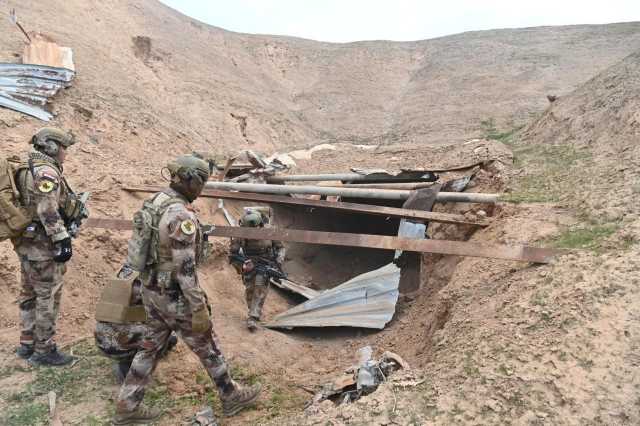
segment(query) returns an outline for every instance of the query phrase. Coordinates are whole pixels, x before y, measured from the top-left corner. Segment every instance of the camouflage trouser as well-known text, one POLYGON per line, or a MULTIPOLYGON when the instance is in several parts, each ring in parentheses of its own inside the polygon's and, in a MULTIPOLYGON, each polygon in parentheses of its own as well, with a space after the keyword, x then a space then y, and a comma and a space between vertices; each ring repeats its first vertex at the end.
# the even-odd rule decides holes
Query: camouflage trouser
POLYGON ((21 329, 20 344, 35 345, 35 351, 39 353, 46 353, 55 347, 54 339, 56 320, 59 310, 63 281, 63 276, 66 271, 66 265, 52 260, 42 261, 31 261, 21 256, 21 290, 18 302, 19 302, 21 329))
POLYGON ((106 356, 117 361, 128 361, 132 360, 138 351, 142 349, 142 345, 144 337, 149 331, 147 325, 142 323, 122 324, 116 324, 98 321, 94 334, 96 345, 106 356))
POLYGON ((245 296, 248 308, 248 315, 253 318, 260 319, 265 301, 267 297, 269 286, 269 279, 263 274, 253 273, 243 274, 243 282, 245 286, 245 296))
POLYGON ((118 396, 116 410, 121 413, 130 412, 136 409, 144 397, 144 391, 157 364, 158 358, 157 354, 166 344, 173 330, 198 357, 221 394, 227 394, 233 390, 235 385, 231 379, 225 360, 220 350, 212 325, 206 333, 194 333, 191 327, 192 319, 191 312, 183 297, 166 290, 164 294, 145 288, 142 292, 148 319, 146 324, 149 328, 149 334, 145 337, 142 350, 137 353, 118 396))

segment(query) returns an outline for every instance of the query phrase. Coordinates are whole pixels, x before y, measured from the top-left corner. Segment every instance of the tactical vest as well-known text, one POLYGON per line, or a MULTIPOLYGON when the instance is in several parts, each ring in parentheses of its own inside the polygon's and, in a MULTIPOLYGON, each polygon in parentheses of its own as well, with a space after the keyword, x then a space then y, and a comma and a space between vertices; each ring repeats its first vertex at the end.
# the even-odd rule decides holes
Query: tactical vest
POLYGON ((274 256, 273 245, 272 240, 263 240, 243 239, 241 244, 244 252, 246 256, 258 256, 271 258, 274 256))
POLYGON ((171 260, 170 252, 168 258, 165 252, 160 253, 159 223, 165 211, 173 204, 177 203, 186 204, 184 199, 176 197, 172 197, 168 194, 162 192, 157 194, 151 199, 145 201, 142 208, 134 215, 133 222, 133 233, 128 245, 128 251, 127 264, 133 269, 141 273, 153 267, 163 266, 167 259, 171 260))

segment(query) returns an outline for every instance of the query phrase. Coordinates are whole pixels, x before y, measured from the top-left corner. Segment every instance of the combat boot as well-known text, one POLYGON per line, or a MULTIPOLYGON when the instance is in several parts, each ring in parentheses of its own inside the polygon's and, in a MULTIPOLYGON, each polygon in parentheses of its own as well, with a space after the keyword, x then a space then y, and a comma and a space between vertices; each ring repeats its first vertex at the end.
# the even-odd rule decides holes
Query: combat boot
POLYGON ((38 366, 63 366, 69 364, 75 360, 75 357, 71 356, 59 351, 55 346, 50 352, 42 353, 34 352, 28 360, 30 364, 38 366))
POLYGON ((112 425, 144 424, 149 424, 155 421, 162 415, 162 410, 155 408, 151 408, 144 405, 140 404, 137 409, 131 412, 123 413, 116 413, 112 421, 112 425))
POLYGON ((223 414, 227 417, 233 416, 251 405, 257 400, 261 390, 261 385, 257 384, 250 386, 242 386, 234 382, 234 390, 227 395, 222 395, 221 398, 223 409, 223 414))
POLYGON ((16 354, 21 358, 27 360, 33 355, 34 351, 34 345, 21 344, 16 350, 16 354))

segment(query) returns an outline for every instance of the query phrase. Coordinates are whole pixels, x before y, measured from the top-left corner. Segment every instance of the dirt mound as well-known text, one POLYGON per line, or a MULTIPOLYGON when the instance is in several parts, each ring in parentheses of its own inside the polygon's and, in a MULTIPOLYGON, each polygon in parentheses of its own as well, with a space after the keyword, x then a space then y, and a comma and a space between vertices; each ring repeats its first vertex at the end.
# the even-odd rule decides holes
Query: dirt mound
POLYGON ((543 115, 525 130, 522 143, 556 146, 571 146, 580 157, 581 164, 588 164, 588 169, 576 175, 573 185, 579 193, 575 196, 582 201, 581 208, 589 211, 590 215, 609 221, 621 220, 625 216, 637 214, 640 210, 640 146, 637 142, 640 131, 640 52, 635 52, 589 81, 571 94, 553 103, 543 115))
POLYGON ((509 172, 511 196, 521 204, 498 208, 492 226, 472 235, 471 240, 510 243, 532 241, 574 249, 573 253, 558 259, 554 265, 532 267, 526 265, 467 258, 424 259, 433 265, 421 291, 406 300, 393 324, 375 339, 376 345, 398 351, 419 367, 425 381, 407 389, 393 380, 379 391, 353 405, 341 407, 318 407, 303 420, 309 424, 348 424, 361 421, 371 424, 449 424, 453 423, 566 424, 638 424, 640 417, 637 408, 637 350, 640 340, 638 291, 640 264, 640 222, 638 218, 638 91, 640 87, 640 63, 638 54, 633 54, 551 105, 546 112, 515 139, 511 131, 495 135, 513 147, 516 168, 509 172))

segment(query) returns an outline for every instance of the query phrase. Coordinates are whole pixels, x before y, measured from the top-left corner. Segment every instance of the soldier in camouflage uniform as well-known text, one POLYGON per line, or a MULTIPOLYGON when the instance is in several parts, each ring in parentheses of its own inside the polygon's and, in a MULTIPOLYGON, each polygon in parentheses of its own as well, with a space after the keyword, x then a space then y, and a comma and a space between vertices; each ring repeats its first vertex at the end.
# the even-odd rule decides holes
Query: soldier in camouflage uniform
POLYGON ((137 353, 118 395, 113 423, 117 425, 150 422, 158 418, 162 412, 144 406, 141 402, 144 396, 144 390, 157 363, 157 354, 165 344, 173 329, 198 357, 218 389, 225 416, 233 415, 250 405, 256 400, 260 392, 260 386, 243 387, 233 381, 213 330, 206 295, 199 285, 196 271, 203 246, 203 237, 201 227, 190 203, 199 196, 210 173, 208 162, 194 156, 182 156, 167 166, 171 176, 170 188, 154 195, 134 217, 134 238, 130 241, 128 265, 146 264, 140 275, 144 286, 142 291, 150 332, 143 344, 144 350, 137 353), (135 235, 145 235, 144 229, 152 229, 151 245, 143 262, 134 258, 135 246, 144 244, 134 244, 135 235), (157 224, 150 228, 143 212, 145 208, 156 209, 157 224))
MULTIPOLYGON (((280 241, 242 239, 232 239, 230 245, 230 254, 242 254, 249 259, 241 266, 240 270, 245 288, 245 296, 248 308, 247 328, 251 331, 256 330, 268 292, 271 278, 263 272, 258 270, 255 266, 259 261, 266 261, 272 263, 280 270, 285 259, 285 248, 280 241)), ((244 227, 262 227, 265 223, 265 219, 259 211, 249 211, 243 215, 239 224, 244 227)))
MULTIPOLYGON (((118 322, 97 320, 94 334, 96 345, 104 355, 115 361, 113 371, 117 382, 121 385, 129 370, 136 353, 144 349, 142 345, 145 337, 149 334, 149 328, 145 322, 138 321, 134 322, 118 322)), ((132 285, 130 306, 142 306, 141 281, 135 278, 132 285)), ((177 343, 177 337, 173 333, 158 354, 159 358, 164 357, 177 343)), ((118 274, 118 278, 125 278, 133 272, 125 265, 118 274)))
POLYGON ((44 128, 35 134, 31 141, 33 149, 28 156, 28 167, 18 171, 16 181, 21 197, 21 202, 33 219, 21 236, 13 240, 14 248, 20 259, 21 273, 21 292, 19 298, 20 320, 21 325, 20 346, 16 351, 19 356, 36 365, 64 365, 73 361, 72 357, 61 352, 57 348, 54 340, 56 320, 58 314, 66 263, 72 257, 72 247, 71 238, 61 214, 72 195, 71 191, 62 175, 66 149, 75 143, 73 136, 55 128, 44 128))

